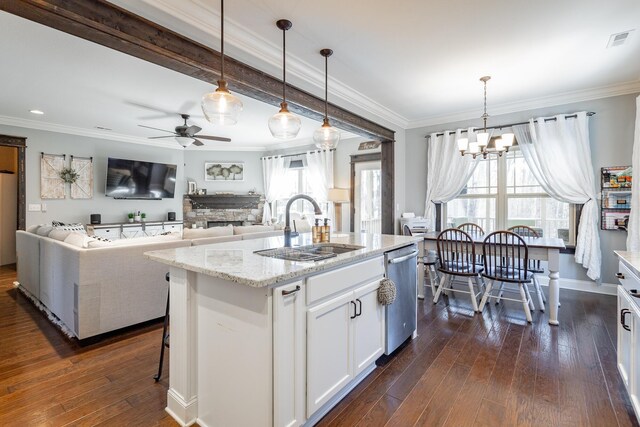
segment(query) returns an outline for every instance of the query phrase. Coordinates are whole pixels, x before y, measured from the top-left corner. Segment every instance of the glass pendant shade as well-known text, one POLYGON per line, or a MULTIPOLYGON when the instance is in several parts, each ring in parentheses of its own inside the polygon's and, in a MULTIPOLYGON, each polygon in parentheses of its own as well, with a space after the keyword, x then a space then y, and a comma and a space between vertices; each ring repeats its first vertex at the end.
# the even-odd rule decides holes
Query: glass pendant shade
POLYGON ((213 124, 222 125, 233 125, 237 123, 240 114, 243 109, 243 103, 228 91, 226 82, 221 79, 218 83, 218 88, 213 92, 207 93, 202 97, 201 106, 206 119, 213 124))
POLYGON ((339 142, 340 138, 340 134, 339 130, 335 128, 330 125, 328 119, 324 119, 323 125, 314 132, 313 137, 316 147, 323 149, 332 149, 336 148, 339 142))
POLYGON ((513 145, 514 139, 514 134, 512 133, 504 133, 506 134, 502 134, 501 139, 502 137, 503 145, 506 147, 510 147, 513 145))
POLYGON ((479 147, 485 147, 488 145, 489 139, 489 134, 486 132, 482 132, 477 134, 477 143, 479 147))
POLYGON ((458 149, 461 151, 466 151, 468 148, 468 138, 460 138, 457 143, 458 145, 458 149))
POLYGON ((288 111, 286 102, 282 102, 280 111, 270 118, 268 125, 272 135, 276 138, 285 140, 295 138, 299 132, 301 127, 301 119, 288 111))
POLYGON ((193 138, 188 137, 184 137, 176 136, 175 139, 181 146, 186 148, 186 147, 190 146, 193 142, 193 138))

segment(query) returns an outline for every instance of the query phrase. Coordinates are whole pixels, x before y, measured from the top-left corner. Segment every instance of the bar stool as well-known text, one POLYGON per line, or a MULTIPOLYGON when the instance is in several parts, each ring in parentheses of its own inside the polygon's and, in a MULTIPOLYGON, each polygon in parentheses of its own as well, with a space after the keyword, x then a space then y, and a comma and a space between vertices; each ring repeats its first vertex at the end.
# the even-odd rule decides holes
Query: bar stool
POLYGON ((528 254, 528 247, 525 241, 518 234, 508 231, 497 231, 488 235, 483 241, 484 269, 481 275, 489 280, 480 304, 480 311, 482 311, 489 298, 501 298, 506 300, 522 302, 528 323, 532 322, 530 307, 531 301, 528 284, 532 283, 533 273, 528 270, 529 259, 528 254), (514 283, 518 285, 518 289, 504 288, 501 285, 500 292, 519 292, 520 299, 502 297, 492 293, 494 281, 505 283, 514 283))
MULTIPOLYGON (((432 297, 435 296, 436 290, 437 285, 440 278, 439 274, 437 270, 437 265, 438 261, 437 254, 433 251, 429 251, 427 255, 422 257, 418 260, 418 264, 422 264, 426 274, 426 278, 428 281, 432 293, 432 297)), ((409 226, 406 223, 403 227, 403 235, 408 236, 413 236, 412 232, 409 226)), ((425 289, 428 284, 425 283, 423 285, 425 289)), ((423 289, 423 295, 426 295, 426 291, 425 293, 423 289)))
MULTIPOLYGON (((533 281, 534 289, 539 305, 540 311, 545 312, 545 307, 546 297, 542 289, 537 277, 538 274, 544 274, 544 268, 542 268, 540 260, 534 260, 529 260, 528 270, 533 273, 533 281)), ((522 237, 536 238, 540 237, 538 232, 534 229, 525 225, 515 225, 507 230, 517 234, 522 237)))
POLYGON ((472 305, 475 312, 479 312, 478 301, 478 296, 482 294, 482 285, 480 279, 480 275, 484 268, 476 263, 476 257, 475 246, 473 240, 469 234, 459 229, 451 228, 443 231, 437 236, 437 251, 440 263, 438 269, 443 275, 436 293, 433 300, 434 304, 438 302, 440 296, 443 291, 450 292, 459 292, 466 293, 470 295, 472 305), (468 291, 460 289, 454 289, 452 285, 454 276, 467 278, 468 291))
MULTIPOLYGON (((169 319, 170 296, 170 292, 168 288, 166 308, 164 319, 162 340, 161 344, 160 357, 158 369, 158 373, 154 377, 155 382, 159 381, 161 377, 163 368, 163 364, 165 347, 169 349, 169 332, 167 331, 169 319)), ((170 273, 166 272, 165 281, 170 282, 170 273)))

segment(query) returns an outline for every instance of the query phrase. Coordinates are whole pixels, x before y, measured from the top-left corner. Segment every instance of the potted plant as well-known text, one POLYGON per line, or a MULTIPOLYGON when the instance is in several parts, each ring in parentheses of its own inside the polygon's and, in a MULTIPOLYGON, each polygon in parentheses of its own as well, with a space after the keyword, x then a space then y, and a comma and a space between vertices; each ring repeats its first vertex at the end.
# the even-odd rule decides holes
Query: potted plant
POLYGON ((144 213, 141 213, 140 218, 141 218, 141 222, 145 222, 146 217, 146 213, 142 212, 144 213))
POLYGON ((136 211, 135 215, 134 213, 134 218, 135 222, 141 222, 141 216, 140 211, 136 211))
POLYGON ((129 223, 133 223, 134 221, 134 213, 128 213, 128 221, 129 223))

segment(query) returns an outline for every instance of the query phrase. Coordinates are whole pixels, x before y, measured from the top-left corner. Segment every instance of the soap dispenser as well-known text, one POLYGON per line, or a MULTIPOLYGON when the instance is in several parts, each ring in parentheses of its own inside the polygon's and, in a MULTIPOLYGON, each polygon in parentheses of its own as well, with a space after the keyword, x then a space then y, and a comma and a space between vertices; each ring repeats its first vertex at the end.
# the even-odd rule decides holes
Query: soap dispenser
POLYGON ((321 242, 326 243, 330 242, 330 231, 329 220, 330 219, 326 218, 324 220, 324 224, 321 228, 321 242))
POLYGON ((320 224, 320 220, 321 219, 317 218, 315 220, 315 224, 312 228, 312 240, 314 244, 320 243, 322 241, 321 232, 322 227, 320 224))

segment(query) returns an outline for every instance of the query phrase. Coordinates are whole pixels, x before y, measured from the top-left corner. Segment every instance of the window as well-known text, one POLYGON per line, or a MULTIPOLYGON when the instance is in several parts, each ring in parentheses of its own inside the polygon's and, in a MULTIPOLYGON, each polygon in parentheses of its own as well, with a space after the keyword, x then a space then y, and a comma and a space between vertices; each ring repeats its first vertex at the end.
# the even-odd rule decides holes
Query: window
POLYGON ((478 224, 487 232, 508 228, 517 225, 527 225, 537 230, 541 236, 562 238, 567 245, 575 245, 575 206, 555 200, 545 193, 528 167, 520 151, 515 147, 501 157, 477 160, 479 163, 467 185, 460 196, 446 204, 445 209, 446 226, 455 227, 465 222, 472 222, 478 224))
MULTIPOLYGON (((292 166, 287 170, 285 182, 286 187, 282 193, 282 198, 276 200, 274 214, 273 216, 282 222, 284 221, 286 204, 291 197, 297 194, 306 194, 312 196, 312 191, 307 178, 307 169, 303 166, 301 161, 292 161, 292 166)), ((299 214, 308 218, 314 218, 315 214, 312 204, 303 200, 297 200, 292 204, 290 212, 299 214)), ((323 211, 328 213, 328 203, 318 203, 323 211)))

